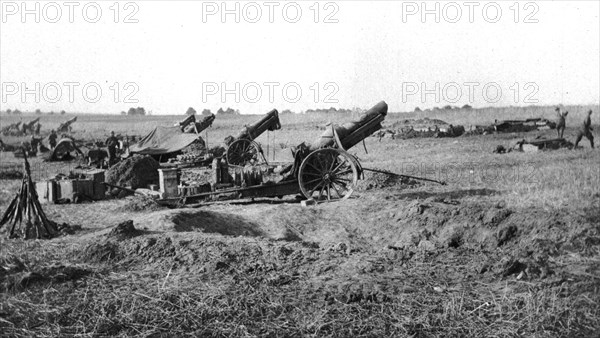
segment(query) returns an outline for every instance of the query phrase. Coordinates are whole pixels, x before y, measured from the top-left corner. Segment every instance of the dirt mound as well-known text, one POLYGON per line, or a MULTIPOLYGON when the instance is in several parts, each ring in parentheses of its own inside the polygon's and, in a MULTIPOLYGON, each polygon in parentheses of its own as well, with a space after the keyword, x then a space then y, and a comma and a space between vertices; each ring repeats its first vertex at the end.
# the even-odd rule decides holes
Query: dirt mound
POLYGON ((200 138, 199 138, 193 142, 182 150, 182 153, 188 155, 202 155, 206 153, 206 145, 204 141, 200 138))
POLYGON ((110 231, 107 235, 108 238, 125 239, 134 237, 140 235, 142 232, 136 229, 132 220, 128 220, 119 224, 110 231))
POLYGON ((133 155, 133 156, 122 161, 114 165, 106 171, 106 182, 115 185, 126 187, 131 187, 132 189, 143 188, 147 187, 150 184, 157 184, 158 180, 158 174, 159 164, 155 159, 150 156, 138 155, 133 155))
POLYGON ((123 267, 141 264, 145 266, 152 265, 162 268, 171 266, 175 269, 182 268, 187 271, 206 272, 235 269, 242 271, 250 271, 270 261, 290 260, 286 263, 292 266, 299 264, 313 256, 319 251, 317 248, 298 242, 249 241, 242 237, 196 236, 181 236, 177 234, 165 235, 155 235, 139 236, 126 241, 117 241, 108 238, 102 242, 88 244, 81 252, 79 256, 84 262, 109 262, 123 267))

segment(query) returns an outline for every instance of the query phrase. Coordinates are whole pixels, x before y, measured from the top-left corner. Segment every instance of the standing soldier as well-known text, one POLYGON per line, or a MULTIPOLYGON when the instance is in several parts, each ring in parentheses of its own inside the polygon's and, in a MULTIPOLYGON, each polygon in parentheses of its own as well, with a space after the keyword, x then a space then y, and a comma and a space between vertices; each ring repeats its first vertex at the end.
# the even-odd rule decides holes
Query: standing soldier
POLYGON ((565 119, 568 114, 568 110, 563 113, 562 114, 559 107, 558 106, 555 110, 558 116, 557 118, 556 127, 558 135, 559 138, 563 138, 564 131, 566 126, 565 119))
POLYGON ((52 132, 51 133, 48 137, 50 148, 53 149, 56 147, 57 141, 57 135, 54 129, 50 131, 52 132))
POLYGON ((590 142, 591 148, 594 148, 593 136, 591 131, 594 129, 591 126, 591 118, 592 110, 589 110, 588 113, 587 117, 584 119, 583 124, 578 132, 577 137, 575 143, 575 148, 581 140, 584 135, 590 142))
POLYGON ((39 141, 32 133, 30 143, 30 154, 33 154, 31 155, 35 156, 37 155, 38 145, 38 141, 39 141))
POLYGON ((114 131, 111 131, 111 135, 105 142, 108 149, 108 156, 109 166, 113 164, 115 162, 116 158, 116 149, 118 145, 118 140, 115 136, 114 131))
POLYGON ((35 127, 35 135, 39 135, 40 134, 41 124, 38 122, 35 127))

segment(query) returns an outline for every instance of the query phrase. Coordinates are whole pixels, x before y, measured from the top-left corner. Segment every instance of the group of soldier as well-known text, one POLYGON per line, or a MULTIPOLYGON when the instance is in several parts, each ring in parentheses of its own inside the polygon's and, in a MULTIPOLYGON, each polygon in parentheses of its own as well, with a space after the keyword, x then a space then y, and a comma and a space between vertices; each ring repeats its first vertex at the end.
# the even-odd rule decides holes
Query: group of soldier
MULTIPOLYGON (((594 148, 594 139, 592 133, 593 129, 591 126, 591 118, 592 110, 589 110, 586 117, 585 117, 582 125, 578 128, 575 143, 576 148, 584 136, 589 140, 591 148, 594 148)), ((566 129, 566 118, 568 114, 568 111, 561 112, 560 106, 555 109, 557 114, 557 118, 556 127, 559 138, 563 138, 565 127, 566 129)))

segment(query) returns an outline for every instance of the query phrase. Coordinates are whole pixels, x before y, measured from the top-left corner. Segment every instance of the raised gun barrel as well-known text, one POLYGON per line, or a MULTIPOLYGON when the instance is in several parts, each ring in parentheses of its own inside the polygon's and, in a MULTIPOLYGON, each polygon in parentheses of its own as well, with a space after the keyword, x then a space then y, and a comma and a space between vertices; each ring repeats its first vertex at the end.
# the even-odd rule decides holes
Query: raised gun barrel
POLYGON ((38 117, 33 120, 26 123, 24 124, 28 127, 26 128, 32 128, 32 126, 40 120, 40 117, 38 117))
POLYGON ((58 132, 67 132, 70 125, 76 121, 77 119, 76 115, 75 117, 72 118, 60 124, 58 128, 57 129, 58 132))
POLYGON ((198 133, 199 133, 211 126, 214 121, 216 117, 214 114, 210 114, 210 115, 204 117, 201 122, 196 122, 196 128, 198 133))
POLYGON ((187 133, 200 133, 212 125, 212 124, 215 119, 215 114, 211 114, 206 116, 199 122, 196 121, 195 115, 191 115, 181 122, 177 124, 180 128, 182 132, 187 133))
POLYGON ((247 139, 254 140, 267 130, 273 131, 281 128, 278 111, 275 108, 262 118, 253 124, 244 127, 235 139, 237 140, 242 139, 247 139))
POLYGON ((190 123, 195 123, 196 121, 195 115, 193 114, 187 117, 182 121, 178 123, 178 125, 183 132, 190 123))
POLYGON ((381 101, 361 115, 357 121, 349 122, 340 126, 329 124, 325 131, 316 142, 312 144, 310 148, 314 150, 328 147, 332 147, 336 144, 346 150, 351 148, 358 143, 365 139, 378 130, 382 128, 381 124, 388 112, 388 106, 386 102, 381 101), (339 144, 335 137, 339 138, 339 144))

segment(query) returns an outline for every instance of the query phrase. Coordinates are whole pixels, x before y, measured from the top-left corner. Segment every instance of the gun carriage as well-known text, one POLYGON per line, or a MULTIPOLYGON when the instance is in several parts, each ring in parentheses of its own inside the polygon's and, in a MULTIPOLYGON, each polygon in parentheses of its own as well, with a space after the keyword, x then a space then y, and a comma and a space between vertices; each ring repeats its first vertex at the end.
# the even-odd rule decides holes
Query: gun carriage
POLYGON ((236 166, 244 166, 248 164, 254 164, 258 162, 260 155, 265 163, 267 162, 262 149, 260 145, 254 141, 258 137, 268 130, 273 131, 281 129, 278 110, 274 109, 262 118, 254 123, 246 126, 241 130, 235 138, 230 136, 225 140, 228 146, 225 155, 228 164, 236 166))
POLYGON ((382 101, 367 111, 356 121, 340 125, 329 124, 327 128, 317 141, 309 145, 303 143, 292 149, 294 161, 281 170, 279 180, 264 183, 261 177, 254 172, 252 166, 236 167, 236 163, 250 163, 261 150, 253 140, 265 130, 280 129, 277 111, 273 111, 255 124, 244 129, 230 145, 227 154, 227 162, 234 165, 234 183, 227 188, 188 196, 163 199, 161 203, 171 205, 177 205, 202 202, 221 196, 232 198, 281 197, 287 195, 302 194, 305 198, 320 201, 329 201, 349 198, 363 174, 363 169, 358 159, 346 151, 382 128, 381 124, 387 115, 388 105, 382 101), (244 170, 249 169, 252 175, 238 180, 238 169, 244 170))
POLYGON ((1 135, 10 136, 18 136, 22 135, 21 127, 22 121, 20 121, 6 126, 2 128, 0 132, 3 134, 1 135))

